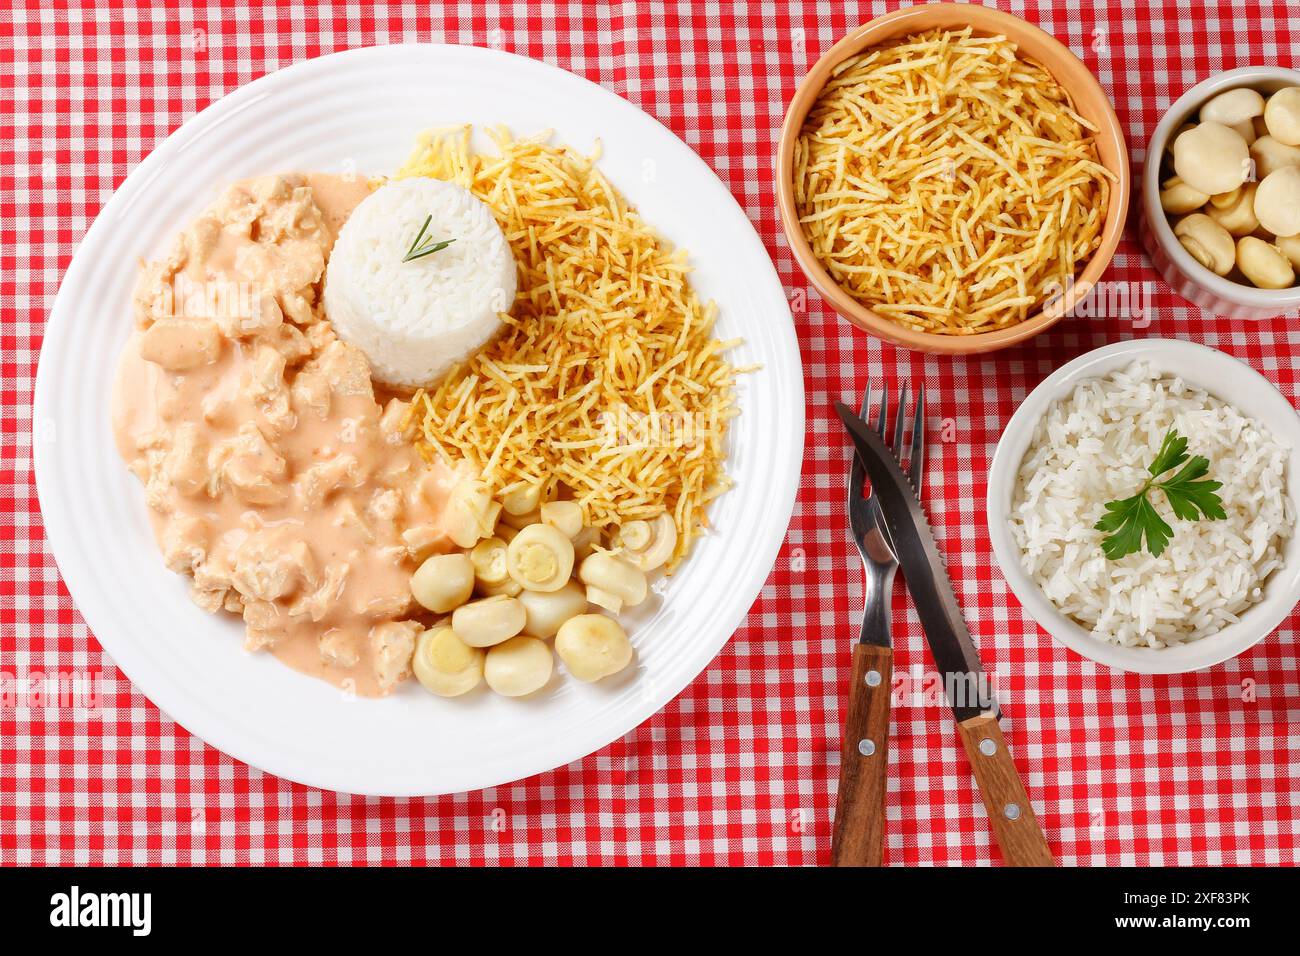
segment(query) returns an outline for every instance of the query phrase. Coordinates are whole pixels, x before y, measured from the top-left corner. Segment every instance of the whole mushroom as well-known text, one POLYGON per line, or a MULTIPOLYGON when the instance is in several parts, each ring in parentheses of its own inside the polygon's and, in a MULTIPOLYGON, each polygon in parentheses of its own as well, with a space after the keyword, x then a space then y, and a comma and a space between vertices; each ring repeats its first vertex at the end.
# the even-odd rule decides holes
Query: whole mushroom
POLYGON ((1174 215, 1181 215, 1192 212, 1206 204, 1212 198, 1207 194, 1191 188, 1178 177, 1173 177, 1165 182, 1160 198, 1161 205, 1165 212, 1174 215))
POLYGON ((1254 208, 1257 183, 1245 183, 1231 193, 1221 197, 1212 197, 1204 212, 1221 225, 1235 238, 1251 234, 1261 226, 1254 208))
POLYGON ((1300 148, 1282 143, 1269 134, 1258 138, 1249 148, 1249 155, 1254 164, 1256 180, 1262 179, 1278 169, 1288 166, 1300 165, 1300 148))
POLYGON ((1293 146, 1300 145, 1300 88, 1290 87, 1278 91, 1270 97, 1263 111, 1264 118, 1269 134, 1280 143, 1293 146))
POLYGON ((1237 124, 1233 124, 1229 127, 1237 132, 1244 139, 1248 146, 1257 139, 1259 134, 1257 133, 1252 120, 1248 120, 1237 124))
POLYGON ((1179 135, 1174 145, 1174 167, 1178 177, 1191 188, 1212 195, 1230 192, 1246 181, 1249 170, 1249 148, 1244 138, 1237 132, 1227 126, 1212 122, 1204 122, 1179 135))
POLYGON ((1263 96, 1252 88, 1239 88, 1224 92, 1212 98, 1200 108, 1199 117, 1202 122, 1213 122, 1232 127, 1242 123, 1249 123, 1253 118, 1265 114, 1265 102, 1263 96))
POLYGON ((1287 166, 1272 172, 1259 183, 1254 196, 1254 211, 1261 227, 1275 236, 1289 236, 1300 233, 1300 166, 1287 166))
POLYGON ((677 541, 676 527, 673 517, 666 513, 662 513, 650 521, 635 520, 624 523, 611 541, 620 555, 646 572, 656 569, 663 565, 672 557, 677 541))
POLYGON ((1233 238, 1224 227, 1203 213, 1194 213, 1179 221, 1174 228, 1174 232, 1187 252, 1202 265, 1221 276, 1230 273, 1236 259, 1236 248, 1233 238))
POLYGON ((1256 286, 1263 289, 1279 289, 1291 286, 1295 281, 1295 273, 1289 260, 1278 248, 1260 238, 1253 236, 1246 236, 1239 240, 1237 247, 1237 264, 1242 273, 1256 286))
POLYGON ((1274 244, 1291 263, 1294 268, 1300 268, 1300 235, 1294 235, 1292 236, 1276 237, 1274 244))

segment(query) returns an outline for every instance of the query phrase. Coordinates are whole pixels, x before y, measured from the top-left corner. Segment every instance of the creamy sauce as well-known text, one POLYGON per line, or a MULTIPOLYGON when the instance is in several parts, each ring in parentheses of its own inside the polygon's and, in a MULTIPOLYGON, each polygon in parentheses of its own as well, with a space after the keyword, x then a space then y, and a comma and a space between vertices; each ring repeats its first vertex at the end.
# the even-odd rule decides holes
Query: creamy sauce
POLYGON ((336 232, 368 190, 364 181, 314 175, 257 178, 234 186, 184 231, 165 258, 145 266, 135 297, 136 329, 121 358, 112 411, 118 450, 144 484, 154 531, 168 568, 192 576, 191 596, 203 609, 243 615, 249 650, 267 650, 289 666, 364 696, 381 696, 407 675, 414 639, 423 626, 408 581, 419 559, 451 548, 439 519, 455 476, 449 468, 428 466, 396 431, 407 407, 396 397, 380 408, 364 354, 336 338, 318 305, 318 289, 336 232))

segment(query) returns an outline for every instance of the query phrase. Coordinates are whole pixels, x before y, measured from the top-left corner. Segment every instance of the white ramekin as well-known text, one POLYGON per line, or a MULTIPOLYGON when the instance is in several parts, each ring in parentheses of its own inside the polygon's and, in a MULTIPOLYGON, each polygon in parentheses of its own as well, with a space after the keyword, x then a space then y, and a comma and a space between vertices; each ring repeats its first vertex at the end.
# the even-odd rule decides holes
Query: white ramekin
POLYGON ((1146 674, 1181 673, 1205 668, 1236 656, 1268 635, 1287 617, 1300 598, 1300 531, 1291 536, 1284 551, 1284 566, 1273 573, 1265 583, 1263 600, 1243 613, 1241 620, 1216 634, 1180 646, 1157 649, 1119 646, 1101 641, 1059 611, 1025 571, 1008 522, 1017 474, 1038 422, 1052 403, 1070 394, 1082 380, 1104 376, 1135 361, 1144 359, 1161 372, 1177 375, 1230 403, 1292 448, 1287 468, 1287 494, 1300 515, 1300 415, 1268 380, 1237 359, 1202 345, 1180 340, 1138 339, 1109 345, 1083 355, 1048 376, 1017 409, 1004 430, 990 467, 987 498, 987 518, 994 555, 1011 589, 1028 614, 1057 641, 1086 658, 1117 669, 1146 674))
POLYGON ((1207 311, 1233 319, 1258 320, 1272 317, 1300 308, 1300 286, 1277 290, 1265 290, 1238 283, 1217 275, 1194 260, 1175 237, 1169 219, 1160 204, 1160 166, 1171 134, 1195 115, 1204 103, 1219 92, 1241 87, 1250 87, 1266 94, 1287 86, 1300 86, 1300 71, 1271 66, 1249 66, 1219 74, 1194 86, 1175 101, 1155 128, 1147 148, 1141 183, 1142 211, 1139 229, 1141 241, 1156 269, 1171 288, 1185 299, 1207 311))

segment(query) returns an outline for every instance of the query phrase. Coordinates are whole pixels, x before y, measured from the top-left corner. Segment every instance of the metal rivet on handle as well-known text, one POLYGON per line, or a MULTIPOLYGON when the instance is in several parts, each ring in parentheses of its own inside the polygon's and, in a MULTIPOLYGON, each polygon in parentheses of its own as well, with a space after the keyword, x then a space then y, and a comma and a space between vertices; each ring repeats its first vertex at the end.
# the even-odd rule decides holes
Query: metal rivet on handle
POLYGON ((1006 818, 1013 821, 1019 818, 1021 811, 1019 805, 1012 803, 1008 803, 1004 809, 1004 814, 1006 818))
POLYGON ((874 687, 878 686, 881 682, 881 674, 875 670, 869 670, 865 676, 865 682, 867 686, 874 687))
POLYGON ((869 739, 863 739, 859 741, 858 748, 859 752, 864 756, 872 756, 875 752, 876 748, 874 742, 869 739))
POLYGON ((986 738, 980 742, 979 747, 980 752, 986 756, 992 756, 996 753, 997 747, 996 742, 990 738, 986 738))

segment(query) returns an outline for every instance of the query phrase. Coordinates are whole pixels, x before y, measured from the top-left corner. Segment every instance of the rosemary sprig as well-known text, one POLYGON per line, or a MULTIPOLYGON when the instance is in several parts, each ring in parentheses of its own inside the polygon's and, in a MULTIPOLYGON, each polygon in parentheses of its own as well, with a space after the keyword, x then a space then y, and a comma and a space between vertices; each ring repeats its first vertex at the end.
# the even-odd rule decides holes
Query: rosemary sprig
POLYGON ((431 213, 426 218, 421 228, 401 261, 408 262, 420 259, 448 247, 456 239, 451 239, 435 242, 430 237, 425 241, 427 231, 432 219, 431 213))

